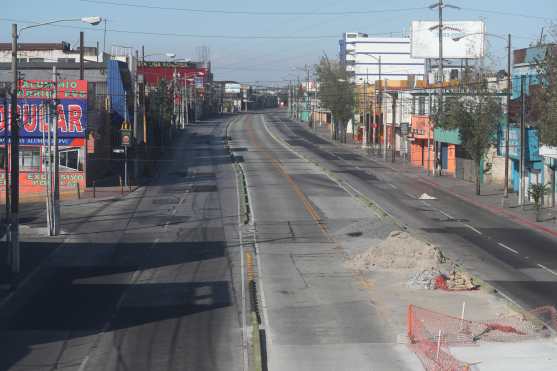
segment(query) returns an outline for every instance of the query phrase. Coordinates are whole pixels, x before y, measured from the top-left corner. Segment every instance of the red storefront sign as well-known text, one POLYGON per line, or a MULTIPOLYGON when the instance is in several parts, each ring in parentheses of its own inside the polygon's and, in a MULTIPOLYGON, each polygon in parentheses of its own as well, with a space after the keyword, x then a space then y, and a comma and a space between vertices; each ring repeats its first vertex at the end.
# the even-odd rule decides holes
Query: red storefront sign
POLYGON ((428 137, 432 138, 433 137, 431 120, 429 116, 425 116, 419 115, 421 116, 411 116, 411 136, 417 139, 427 139, 428 137))

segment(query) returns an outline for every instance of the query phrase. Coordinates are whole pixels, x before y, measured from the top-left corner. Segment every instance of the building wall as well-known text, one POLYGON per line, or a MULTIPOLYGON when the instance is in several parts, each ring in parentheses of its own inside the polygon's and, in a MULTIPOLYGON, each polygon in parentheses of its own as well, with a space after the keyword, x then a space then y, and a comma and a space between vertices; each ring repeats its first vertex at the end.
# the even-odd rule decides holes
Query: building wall
MULTIPOLYGON (((55 50, 19 50, 18 53, 18 60, 26 59, 29 63, 31 58, 41 58, 45 62, 57 62, 62 58, 66 59, 70 58, 74 58, 75 62, 79 62, 80 58, 79 51, 71 50, 73 51, 55 50)), ((11 58, 12 58, 10 50, 0 50, 0 63, 11 63, 11 58)), ((94 53, 85 53, 84 57, 85 61, 89 61, 94 62, 98 61, 97 55, 94 53)))

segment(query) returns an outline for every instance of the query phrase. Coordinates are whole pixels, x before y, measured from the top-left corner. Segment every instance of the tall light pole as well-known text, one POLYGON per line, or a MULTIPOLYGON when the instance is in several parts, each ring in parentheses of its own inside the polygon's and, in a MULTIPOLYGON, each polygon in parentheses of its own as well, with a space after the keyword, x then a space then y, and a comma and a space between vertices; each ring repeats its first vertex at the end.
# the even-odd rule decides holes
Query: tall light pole
MULTIPOLYGON (((509 151, 510 147, 509 142, 510 133, 511 111, 510 113, 511 95, 512 91, 511 90, 512 85, 511 82, 511 51, 512 53, 511 45, 511 36, 510 32, 505 38, 504 36, 490 33, 471 33, 453 39, 454 41, 458 41, 468 36, 476 35, 481 34, 490 36, 502 39, 507 41, 507 92, 506 97, 507 113, 506 111, 507 122, 505 130, 505 164, 504 187, 504 198, 508 198, 509 186, 509 161, 510 163, 509 151)), ((521 147, 523 144, 521 142, 521 147)))
POLYGON ((11 141, 10 145, 11 153, 10 212, 9 224, 7 230, 7 238, 9 246, 9 261, 13 275, 18 274, 20 269, 19 230, 19 128, 19 122, 17 112, 18 71, 17 61, 18 39, 22 31, 29 29, 61 22, 75 21, 79 21, 93 25, 99 24, 102 20, 100 17, 85 17, 74 19, 61 19, 32 25, 21 28, 18 33, 17 24, 12 24, 12 56, 11 71, 12 75, 11 108, 10 122, 11 128, 11 141))
MULTIPOLYGON (((439 0, 438 2, 428 7, 431 9, 438 8, 438 24, 430 28, 430 30, 438 29, 438 75, 437 82, 439 83, 438 96, 438 116, 437 120, 439 121, 441 116, 443 112, 443 84, 444 80, 443 59, 443 30, 447 28, 443 23, 443 9, 446 8, 461 9, 455 6, 444 3, 444 0, 439 0)), ((437 149, 435 155, 435 162, 437 165, 437 149)), ((434 173, 435 175, 437 170, 435 167, 434 173)), ((435 146, 435 140, 434 143, 435 146)))

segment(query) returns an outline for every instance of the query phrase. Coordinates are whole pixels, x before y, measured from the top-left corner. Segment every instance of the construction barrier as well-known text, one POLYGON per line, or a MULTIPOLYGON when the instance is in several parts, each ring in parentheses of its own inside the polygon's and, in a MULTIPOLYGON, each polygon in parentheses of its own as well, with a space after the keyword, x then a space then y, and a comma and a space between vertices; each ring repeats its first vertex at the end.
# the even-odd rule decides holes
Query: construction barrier
POLYGON ((541 307, 528 312, 523 315, 511 315, 490 321, 471 321, 456 317, 446 315, 415 306, 409 305, 407 315, 408 335, 411 348, 420 360, 427 371, 461 371, 470 370, 468 365, 452 356, 449 349, 450 346, 458 346, 473 345, 482 342, 516 342, 529 339, 548 337, 552 335, 552 329, 557 329, 557 312, 555 308, 550 306, 541 307))

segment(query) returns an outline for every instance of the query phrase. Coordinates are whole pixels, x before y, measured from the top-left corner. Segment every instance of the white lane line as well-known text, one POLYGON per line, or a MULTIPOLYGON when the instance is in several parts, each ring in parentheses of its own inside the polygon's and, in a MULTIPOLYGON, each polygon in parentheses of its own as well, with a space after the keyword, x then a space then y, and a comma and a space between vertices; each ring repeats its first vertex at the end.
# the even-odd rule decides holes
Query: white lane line
POLYGON ((513 253, 518 255, 520 253, 516 250, 515 250, 508 246, 500 242, 498 242, 498 245, 512 252, 513 253))
POLYGON ((474 227, 468 224, 464 224, 466 227, 470 229, 476 233, 480 235, 484 234, 483 233, 474 227))
POLYGON ((408 196, 410 198, 414 199, 418 198, 416 196, 411 194, 407 192, 405 192, 406 196, 408 196))
POLYGON ((442 210, 441 209, 437 209, 439 212, 445 216, 450 219, 456 219, 450 215, 442 210))
POLYGON ((389 186, 394 189, 399 189, 393 184, 389 183, 389 186))
POLYGON ((556 276, 557 276, 557 272, 541 264, 537 264, 539 267, 556 276))
POLYGON ((80 365, 78 369, 78 371, 84 371, 87 364, 89 360, 89 355, 87 355, 83 360, 80 365))

